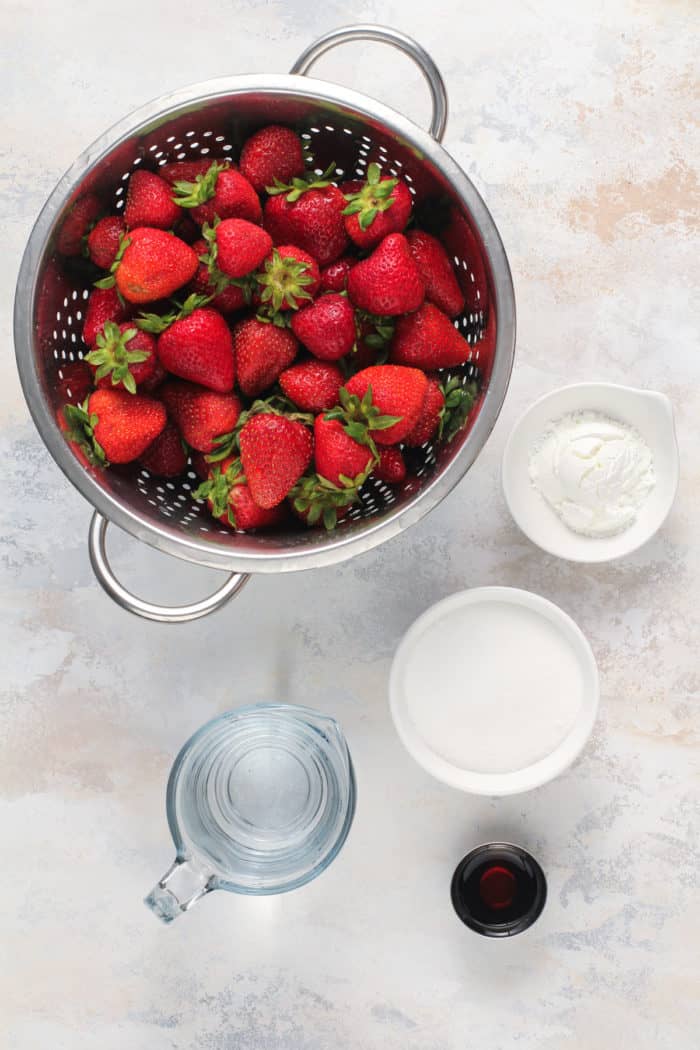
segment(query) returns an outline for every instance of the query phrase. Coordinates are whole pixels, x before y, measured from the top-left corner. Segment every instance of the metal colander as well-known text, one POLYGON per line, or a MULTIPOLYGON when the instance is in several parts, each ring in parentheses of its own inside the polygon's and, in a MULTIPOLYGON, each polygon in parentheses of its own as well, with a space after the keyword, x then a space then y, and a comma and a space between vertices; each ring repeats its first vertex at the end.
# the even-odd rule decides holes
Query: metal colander
POLYGON ((89 545, 93 569, 106 591, 128 610, 151 619, 175 622, 197 618, 225 604, 254 572, 290 571, 332 564, 368 550, 411 525, 433 508, 464 475, 485 443, 499 413, 507 388, 514 354, 515 324, 513 289, 507 259, 493 220, 473 185, 440 144, 448 112, 444 84, 432 60, 418 44, 395 31, 374 25, 338 29, 310 45, 287 76, 249 75, 212 80, 156 99, 104 134, 75 163, 58 184, 35 224, 21 264, 15 304, 15 337, 18 366, 27 402, 40 434, 57 463, 96 510, 90 528, 89 545), (300 527, 287 533, 234 534, 211 519, 205 506, 191 497, 199 481, 193 470, 170 482, 153 476, 137 465, 103 471, 82 466, 57 425, 64 365, 88 352, 81 338, 84 311, 95 274, 82 259, 64 259, 55 252, 56 237, 71 206, 87 192, 98 194, 108 209, 123 209, 129 175, 140 167, 153 170, 170 161, 238 153, 244 140, 258 127, 274 122, 291 125, 301 133, 318 173, 333 161, 340 178, 363 177, 369 163, 377 161, 385 173, 401 176, 410 188, 422 225, 438 233, 452 256, 467 302, 465 313, 455 321, 474 349, 470 363, 455 372, 465 383, 476 379, 480 393, 466 429, 449 445, 436 450, 431 443, 409 453, 410 479, 397 489, 371 478, 362 490, 361 501, 333 533, 300 527), (409 54, 424 73, 433 99, 433 116, 429 134, 396 112, 363 95, 335 85, 302 76, 322 53, 342 42, 361 39, 381 40, 409 54), (114 576, 105 555, 105 532, 108 521, 170 555, 231 572, 223 587, 203 601, 173 609, 157 606, 130 594, 114 576))

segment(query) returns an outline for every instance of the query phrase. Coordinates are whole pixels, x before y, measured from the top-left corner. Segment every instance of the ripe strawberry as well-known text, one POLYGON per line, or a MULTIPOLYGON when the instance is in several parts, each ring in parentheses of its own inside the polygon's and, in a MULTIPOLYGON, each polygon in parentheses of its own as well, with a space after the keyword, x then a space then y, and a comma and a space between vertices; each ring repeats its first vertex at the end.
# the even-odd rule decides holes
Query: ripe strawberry
POLYGON ((268 186, 273 186, 275 182, 288 183, 293 177, 301 175, 304 170, 304 158, 302 142, 298 135, 289 128, 278 125, 270 125, 255 132, 246 142, 241 151, 239 163, 241 172, 249 181, 258 193, 263 193, 268 186))
POLYGON ((346 296, 335 293, 328 293, 294 314, 291 321, 292 331, 307 349, 319 359, 329 361, 337 360, 349 353, 355 344, 356 334, 354 311, 346 296))
POLYGON ((173 202, 172 188, 161 176, 139 168, 130 176, 124 212, 124 220, 128 228, 147 227, 169 229, 173 227, 181 215, 181 209, 173 202))
POLYGON ((186 243, 192 245, 201 238, 201 229, 190 216, 183 213, 183 215, 175 225, 172 232, 180 239, 186 243))
POLYGON ((426 302, 415 314, 398 319, 391 349, 390 359, 393 363, 414 366, 425 369, 437 369, 458 366, 470 360, 472 351, 468 342, 458 331, 447 316, 432 303, 426 302))
POLYGON ((185 469, 187 465, 187 455, 177 427, 172 423, 168 423, 162 432, 140 457, 140 464, 152 474, 159 477, 170 478, 179 476, 185 469))
POLYGON ((337 522, 345 517, 353 505, 359 502, 359 491, 367 476, 366 472, 362 472, 353 479, 344 476, 337 485, 318 473, 308 474, 301 477, 290 492, 288 499, 294 514, 310 527, 323 525, 329 531, 335 528, 337 522))
POLYGON ((421 230, 413 229, 406 234, 411 254, 420 271, 426 285, 426 299, 432 302, 450 318, 454 318, 464 310, 465 300, 446 252, 441 243, 436 238, 421 230))
POLYGON ((359 190, 345 194, 347 204, 344 210, 346 231, 353 242, 359 247, 364 249, 375 247, 386 235, 402 232, 410 217, 412 206, 412 198, 407 185, 403 180, 381 175, 379 164, 373 163, 368 166, 366 181, 362 183, 359 190))
POLYGON ((309 253, 324 267, 339 258, 347 248, 348 241, 342 212, 346 203, 343 194, 324 177, 317 179, 311 175, 310 180, 294 179, 291 185, 279 185, 272 190, 272 195, 265 205, 263 223, 277 245, 288 243, 295 244, 309 253))
POLYGON ((410 447, 419 447, 432 438, 439 426, 445 403, 445 399, 439 381, 432 377, 428 377, 428 385, 425 397, 418 420, 412 429, 404 438, 404 443, 410 447))
POLYGON ((61 404, 68 402, 74 404, 82 403, 93 387, 92 373, 88 365, 82 360, 61 363, 56 388, 61 404))
POLYGON ((371 401, 381 414, 395 418, 396 422, 377 431, 373 436, 378 444, 391 445, 402 441, 418 421, 427 390, 428 380, 423 372, 415 368, 405 368, 395 365, 380 365, 366 368, 349 379, 345 387, 348 393, 362 399, 371 391, 371 401))
POLYGON ((139 388, 141 393, 150 394, 157 390, 167 377, 168 374, 158 359, 156 352, 155 359, 155 363, 153 373, 146 380, 142 380, 139 388))
MULTIPOLYGON (((191 466, 202 481, 208 480, 211 466, 204 453, 195 450, 191 450, 190 457, 191 466)), ((217 396, 224 396, 222 395, 214 395, 217 396)))
POLYGON ((87 238, 87 247, 89 256, 92 262, 102 269, 109 270, 115 260, 125 228, 122 219, 118 216, 108 216, 99 220, 92 229, 87 238))
POLYGON ((165 408, 160 402, 151 398, 115 389, 100 389, 91 394, 87 402, 87 414, 92 437, 108 462, 119 464, 131 462, 139 457, 165 428, 167 420, 165 408))
POLYGON ((268 304, 273 312, 297 309, 301 299, 312 300, 320 288, 320 272, 316 260, 305 251, 293 245, 283 245, 273 249, 266 260, 262 273, 256 278, 261 288, 260 299, 263 304, 268 304))
POLYGON ((350 270, 354 264, 355 260, 348 257, 341 257, 321 271, 321 289, 326 291, 341 292, 345 291, 347 287, 347 281, 350 270))
POLYGON ((448 220, 441 233, 441 240, 449 256, 459 257, 468 261, 469 280, 465 282, 463 290, 465 298, 465 311, 477 314, 481 312, 486 313, 488 309, 489 299, 488 282, 483 259, 483 251, 468 221, 455 206, 449 209, 448 220))
POLYGON ((295 337, 288 329, 280 328, 273 324, 264 322, 255 317, 250 317, 239 322, 233 329, 233 343, 237 376, 240 389, 248 397, 255 397, 274 383, 282 371, 290 365, 298 352, 298 343, 295 337))
POLYGON ((152 335, 140 330, 129 321, 118 325, 108 320, 96 337, 96 347, 84 357, 92 369, 96 388, 107 388, 118 387, 134 394, 139 386, 154 376, 156 368, 156 341, 152 335))
POLYGON ((418 268, 412 258, 406 238, 397 232, 386 237, 368 258, 356 264, 352 269, 348 278, 348 295, 355 305, 372 314, 393 316, 417 310, 424 298, 424 283, 418 268))
POLYGON ((76 425, 71 418, 71 411, 79 412, 81 418, 87 414, 75 404, 66 404, 57 411, 56 418, 59 428, 71 444, 73 452, 80 463, 85 467, 93 466, 97 461, 80 423, 76 425))
POLYGON ((158 356, 164 368, 172 374, 220 393, 226 393, 233 388, 235 375, 234 370, 233 339, 226 322, 216 310, 205 308, 197 308, 185 316, 180 317, 167 327, 158 338, 158 356))
POLYGON ((292 366, 281 373, 279 377, 279 383, 285 395, 302 411, 317 413, 330 409, 338 403, 339 391, 344 382, 343 374, 337 365, 323 361, 308 360, 292 366))
POLYGON ((213 223, 216 218, 222 219, 237 218, 244 219, 254 223, 260 223, 262 216, 262 208, 257 194, 250 183, 238 170, 233 167, 212 162, 205 175, 197 175, 193 182, 177 181, 174 186, 175 193, 174 200, 181 207, 192 209, 192 216, 198 224, 213 223))
POLYGON ((222 167, 236 167, 226 158, 214 158, 204 157, 193 160, 185 160, 170 162, 158 168, 158 175, 174 187, 177 182, 195 182, 197 176, 205 176, 214 162, 222 167))
POLYGON ((284 503, 270 509, 261 508, 254 501, 242 470, 241 462, 238 457, 228 457, 219 464, 211 466, 205 481, 194 493, 195 499, 206 499, 211 514, 224 525, 242 531, 246 531, 273 526, 282 523, 287 515, 284 503))
POLYGON ((66 216, 57 237, 56 250, 62 255, 71 257, 81 255, 85 237, 103 210, 100 200, 93 194, 88 194, 76 201, 66 216))
POLYGON ((229 278, 243 278, 259 267, 272 250, 272 240, 268 233, 258 225, 243 219, 231 218, 222 221, 215 225, 212 235, 206 239, 210 242, 210 257, 220 271, 229 278))
POLYGON ((405 479, 407 472, 406 465, 401 452, 398 448, 388 447, 379 450, 379 461, 373 468, 372 473, 377 479, 392 484, 396 484, 401 483, 405 479))
POLYGON ((221 438, 226 437, 234 430, 241 412, 241 403, 235 395, 217 393, 192 384, 178 380, 170 380, 160 389, 160 396, 181 435, 190 447, 204 454, 211 454, 222 445, 221 438))
POLYGON ((204 238, 194 241, 192 246, 199 259, 199 265, 192 281, 192 287, 195 293, 203 297, 213 297, 210 304, 222 314, 232 313, 246 305, 246 289, 240 284, 234 283, 219 270, 215 263, 206 262, 201 260, 209 258, 210 245, 204 238))
POLYGON ((91 292, 87 305, 83 330, 83 340, 91 348, 95 347, 98 333, 101 332, 106 322, 120 323, 128 319, 131 310, 123 301, 115 287, 105 289, 97 288, 91 292))
POLYGON ((270 509, 280 504, 309 465, 313 452, 313 440, 310 430, 301 423, 276 414, 259 414, 251 417, 240 430, 239 441, 243 469, 254 501, 263 509, 270 509))
POLYGON ((364 480, 375 460, 372 449, 366 444, 360 443, 348 434, 340 420, 328 418, 324 415, 317 415, 314 425, 314 457, 316 470, 319 475, 337 486, 341 486, 344 478, 353 482, 360 477, 364 480))
POLYGON ((109 276, 96 283, 97 288, 110 288, 115 284, 124 299, 134 303, 152 302, 169 296, 192 278, 199 262, 193 249, 169 232, 148 227, 140 227, 129 232, 123 240, 109 276))

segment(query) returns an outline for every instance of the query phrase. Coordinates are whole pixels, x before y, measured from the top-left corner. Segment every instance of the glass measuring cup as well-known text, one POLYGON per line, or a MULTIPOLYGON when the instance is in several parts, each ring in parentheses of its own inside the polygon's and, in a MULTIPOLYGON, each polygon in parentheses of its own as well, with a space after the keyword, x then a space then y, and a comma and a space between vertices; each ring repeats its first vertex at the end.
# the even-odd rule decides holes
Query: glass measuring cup
POLYGON ((184 744, 171 770, 167 790, 167 818, 177 851, 176 860, 145 899, 146 905, 167 924, 214 888, 254 895, 280 893, 299 887, 319 875, 335 859, 349 832, 355 809, 355 780, 350 754, 342 731, 334 720, 306 707, 277 703, 266 703, 234 709, 204 725, 184 744))

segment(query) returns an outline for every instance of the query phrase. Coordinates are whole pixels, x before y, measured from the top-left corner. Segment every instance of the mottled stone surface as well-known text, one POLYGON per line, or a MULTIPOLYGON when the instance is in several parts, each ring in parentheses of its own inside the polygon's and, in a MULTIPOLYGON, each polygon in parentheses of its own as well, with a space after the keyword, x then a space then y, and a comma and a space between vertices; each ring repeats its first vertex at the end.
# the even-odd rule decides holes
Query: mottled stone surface
MULTIPOLYGON (((596 1050, 624 1043, 639 1050, 695 1050, 700 1032, 698 749, 698 671, 700 367, 692 290, 698 286, 697 4, 690 0, 624 0, 578 4, 500 0, 485 5, 360 2, 356 19, 392 23, 422 40, 443 70, 452 101, 446 144, 486 196, 510 253, 519 307, 518 361, 506 406, 487 448, 458 490, 424 522, 378 551, 336 569, 254 581, 228 611, 207 622, 172 629, 139 623, 114 607, 93 582, 84 545, 90 510, 54 466, 28 420, 11 353, 10 316, 14 276, 34 217, 58 177, 87 143, 129 109, 170 87, 234 71, 285 70, 313 35, 349 20, 347 4, 298 1, 190 4, 39 2, 5 4, 2 14, 3 135, 0 143, 4 233, 0 269, 3 499, 1 503, 3 687, 0 727, 1 928, 0 1045, 17 1050, 190 1050, 456 1050, 460 1049, 596 1050), (564 606, 588 634, 602 670, 602 708, 594 736, 574 770, 541 791, 502 801, 470 799, 430 781, 402 751, 390 724, 385 690, 391 654, 404 629, 427 604, 460 587, 498 582, 534 589, 564 606), (351 743, 360 784, 356 825, 338 862, 316 883, 283 898, 251 900, 215 893, 170 929, 160 926, 140 901, 172 856, 162 804, 167 771, 179 744, 203 720, 237 703, 268 697, 305 701, 340 717, 351 743), (663 531, 644 550, 613 566, 582 567, 558 562, 529 545, 510 520, 499 491, 498 462, 509 426, 529 400, 566 381, 595 377, 664 390, 675 404, 683 470, 677 504, 663 531), (447 892, 452 868, 467 847, 494 835, 532 846, 549 874, 551 898, 539 924, 511 943, 483 942, 458 925, 447 892)), ((318 73, 361 87, 425 122, 428 112, 423 83, 403 58, 368 44, 322 60, 318 73)), ((115 564, 130 582, 157 598, 199 594, 219 577, 175 564, 125 539, 115 542, 115 564)))

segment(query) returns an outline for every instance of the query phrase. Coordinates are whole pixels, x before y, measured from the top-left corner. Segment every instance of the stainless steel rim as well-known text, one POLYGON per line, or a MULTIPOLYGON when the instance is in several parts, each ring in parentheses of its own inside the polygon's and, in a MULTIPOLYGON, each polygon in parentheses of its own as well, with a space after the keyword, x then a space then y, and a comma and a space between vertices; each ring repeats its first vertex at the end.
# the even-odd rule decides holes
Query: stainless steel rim
POLYGON ((203 565, 238 572, 281 572, 328 566, 367 551, 405 530, 434 508, 463 477, 486 442, 501 409, 512 371, 515 343, 515 308, 512 280, 504 247, 492 218, 479 193, 454 160, 431 135, 394 110, 358 92, 325 82, 295 75, 241 75, 207 81, 166 94, 140 108, 103 134, 82 154, 60 180, 37 219, 22 260, 15 299, 14 326, 17 363, 26 400, 35 423, 49 451, 66 476, 101 515, 139 539, 168 554, 203 565), (262 95, 295 97, 349 107, 368 120, 379 120, 427 157, 445 177, 473 215, 492 267, 495 308, 498 320, 494 364, 486 394, 468 441, 446 468, 425 485, 412 502, 357 533, 341 530, 329 541, 325 536, 317 547, 275 552, 232 553, 192 536, 177 536, 123 505, 99 484, 89 471, 83 468, 70 450, 44 398, 32 348, 33 323, 39 266, 54 221, 75 187, 104 156, 125 139, 184 110, 204 102, 253 90, 262 95))

